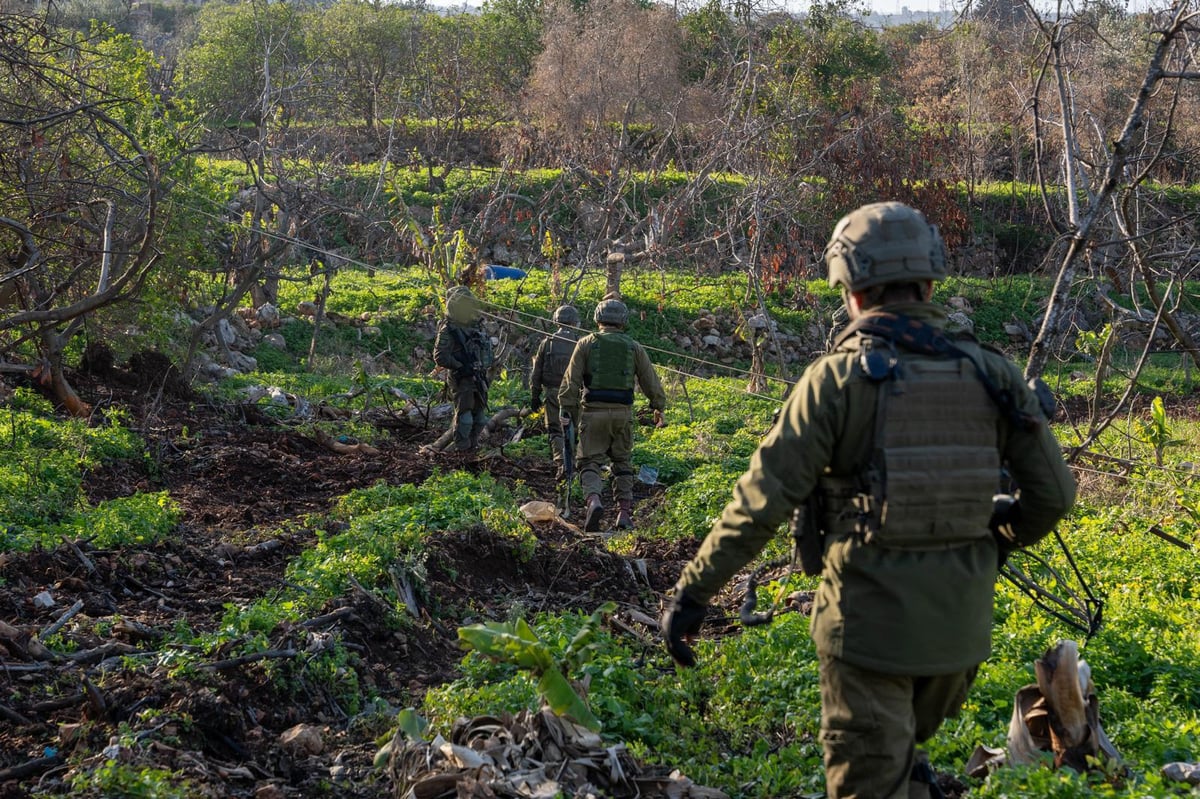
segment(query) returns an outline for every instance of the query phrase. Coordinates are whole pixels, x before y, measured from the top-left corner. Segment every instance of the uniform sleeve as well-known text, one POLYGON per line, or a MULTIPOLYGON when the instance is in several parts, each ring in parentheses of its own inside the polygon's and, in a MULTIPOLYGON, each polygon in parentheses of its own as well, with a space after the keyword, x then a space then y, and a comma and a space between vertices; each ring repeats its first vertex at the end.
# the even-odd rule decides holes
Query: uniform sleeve
POLYGON ((590 351, 591 337, 587 336, 579 341, 575 347, 562 381, 559 393, 559 403, 562 413, 571 416, 576 416, 579 408, 587 362, 587 356, 590 351))
POLYGON ((677 586, 697 602, 706 603, 744 566, 758 554, 796 507, 804 502, 815 488, 819 477, 831 462, 834 443, 844 412, 842 397, 833 380, 819 368, 820 361, 805 373, 788 398, 780 418, 752 456, 749 468, 737 481, 732 498, 702 544, 695 558, 684 568, 677 586))
POLYGON ((1073 506, 1076 490, 1075 481, 1063 458, 1060 446, 1042 413, 1037 398, 1026 385, 1017 366, 1009 362, 1004 362, 1009 388, 1020 410, 1040 422, 1031 428, 1014 426, 1007 438, 1002 456, 1019 487, 1020 517, 1014 524, 1014 531, 1018 545, 1025 546, 1035 543, 1052 531, 1057 523, 1073 506))
POLYGON ((651 407, 656 410, 664 410, 666 406, 666 395, 656 371, 645 350, 641 345, 635 343, 634 352, 635 371, 638 383, 643 393, 647 398, 651 407))
POLYGON ((452 370, 460 369, 463 365, 454 353, 454 340, 447 325, 443 323, 438 330, 434 350, 434 360, 437 365, 452 370))
POLYGON ((550 339, 544 338, 539 345, 533 359, 530 380, 530 386, 533 399, 539 398, 542 392, 543 376, 546 352, 549 346, 550 339))

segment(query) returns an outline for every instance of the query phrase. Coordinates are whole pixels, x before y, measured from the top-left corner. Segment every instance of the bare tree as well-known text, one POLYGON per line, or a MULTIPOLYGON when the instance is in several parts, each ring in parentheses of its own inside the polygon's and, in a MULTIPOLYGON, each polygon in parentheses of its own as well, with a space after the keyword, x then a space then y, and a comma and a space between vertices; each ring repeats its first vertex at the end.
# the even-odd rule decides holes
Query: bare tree
POLYGON ((37 17, 0 15, 0 60, 7 74, 0 96, 0 184, 0 241, 9 267, 0 277, 0 356, 19 359, 33 351, 40 362, 23 367, 47 383, 70 413, 86 415, 90 410, 73 391, 64 373, 63 352, 69 341, 82 330, 85 321, 106 307, 135 298, 155 266, 160 240, 160 209, 176 159, 183 156, 174 129, 142 78, 148 56, 126 40, 91 39, 60 32, 37 17))

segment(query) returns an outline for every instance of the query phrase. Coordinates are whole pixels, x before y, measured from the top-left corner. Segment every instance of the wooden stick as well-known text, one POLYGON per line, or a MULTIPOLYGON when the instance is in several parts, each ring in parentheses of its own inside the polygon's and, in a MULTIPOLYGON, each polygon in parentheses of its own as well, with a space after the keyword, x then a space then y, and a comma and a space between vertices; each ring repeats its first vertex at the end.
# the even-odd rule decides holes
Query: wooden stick
POLYGON ((63 541, 69 546, 88 572, 90 574, 95 574, 96 570, 94 563, 90 559, 75 542, 68 539, 64 535, 63 541))
POLYGON ((63 763, 63 757, 57 754, 34 759, 21 764, 0 770, 0 784, 12 780, 20 780, 46 771, 63 763))
POLYGON ((19 713, 4 705, 0 705, 0 716, 12 723, 22 726, 32 726, 33 722, 19 713))
POLYGON ((298 654, 297 650, 291 649, 283 650, 269 650, 205 664, 200 664, 199 668, 211 670, 221 670, 232 668, 261 660, 292 657, 298 654))
POLYGON ((43 641, 60 630, 68 621, 82 610, 85 604, 83 599, 78 599, 75 603, 56 620, 43 629, 39 635, 43 641))

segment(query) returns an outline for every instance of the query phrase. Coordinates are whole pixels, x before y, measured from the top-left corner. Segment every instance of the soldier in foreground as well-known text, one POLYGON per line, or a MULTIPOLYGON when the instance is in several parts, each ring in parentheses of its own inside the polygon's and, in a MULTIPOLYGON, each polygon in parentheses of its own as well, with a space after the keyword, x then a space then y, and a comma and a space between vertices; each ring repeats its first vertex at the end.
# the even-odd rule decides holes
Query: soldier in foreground
POLYGON ((555 310, 552 320, 559 326, 555 332, 540 343, 533 359, 531 379, 531 410, 536 413, 542 406, 542 395, 545 394, 545 418, 551 446, 552 458, 557 468, 556 479, 560 481, 564 480, 564 441, 565 433, 559 410, 559 394, 565 373, 578 338, 576 330, 580 324, 580 316, 575 306, 563 305, 555 310))
POLYGON ((559 397, 563 428, 575 422, 579 437, 576 462, 587 503, 584 530, 599 531, 603 515, 601 466, 606 458, 611 460, 614 488, 619 508, 616 525, 618 529, 631 529, 634 473, 632 463, 633 425, 633 404, 635 381, 650 402, 656 426, 662 426, 666 395, 644 348, 624 332, 629 310, 619 299, 604 299, 597 307, 593 317, 600 330, 581 338, 572 353, 559 397))
POLYGON ((958 713, 980 664, 989 655, 994 585, 999 561, 1011 548, 1030 545, 1049 533, 1074 502, 1075 484, 1047 422, 1049 414, 1014 363, 970 339, 945 336, 946 311, 930 302, 933 284, 947 275, 942 239, 920 212, 899 203, 876 203, 854 211, 839 222, 825 251, 831 285, 840 287, 851 321, 831 352, 808 367, 735 488, 733 498, 680 578, 662 624, 669 653, 684 667, 694 664, 694 655, 685 639, 699 631, 706 607, 718 590, 757 554, 799 505, 816 514, 823 573, 809 626, 818 654, 826 791, 830 798, 902 799, 940 796, 931 768, 915 745, 932 737, 944 719, 958 713), (1019 499, 993 497, 1004 464, 1021 487, 1019 499))
POLYGON ((478 448, 480 438, 487 422, 486 414, 489 384, 488 370, 493 364, 493 352, 490 339, 483 328, 480 303, 468 287, 459 285, 449 289, 446 296, 446 315, 438 329, 434 350, 434 363, 449 370, 454 395, 453 448, 458 451, 472 451, 478 448))

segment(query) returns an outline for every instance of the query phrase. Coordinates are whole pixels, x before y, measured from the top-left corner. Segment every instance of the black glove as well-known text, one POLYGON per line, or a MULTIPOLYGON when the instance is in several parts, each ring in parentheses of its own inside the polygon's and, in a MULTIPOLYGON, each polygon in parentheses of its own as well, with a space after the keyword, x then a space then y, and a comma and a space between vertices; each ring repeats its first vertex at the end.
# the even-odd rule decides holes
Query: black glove
POLYGON ((998 494, 993 496, 993 510, 988 525, 996 541, 998 550, 998 565, 1002 566, 1006 561, 1010 553, 1019 547, 1016 537, 1014 525, 1019 522, 1021 513, 1019 499, 1009 494, 998 494))
POLYGON ((530 408, 531 412, 535 413, 539 411, 542 407, 542 400, 540 396, 536 395, 531 397, 530 408))
POLYGON ((684 640, 684 636, 695 635, 699 633, 707 610, 706 606, 692 599, 684 589, 676 593, 675 597, 664 613, 661 622, 661 629, 665 640, 667 651, 678 664, 685 667, 693 667, 696 662, 693 650, 684 640))
POLYGON ((458 380, 472 379, 476 373, 473 365, 465 364, 454 370, 453 375, 458 380))

